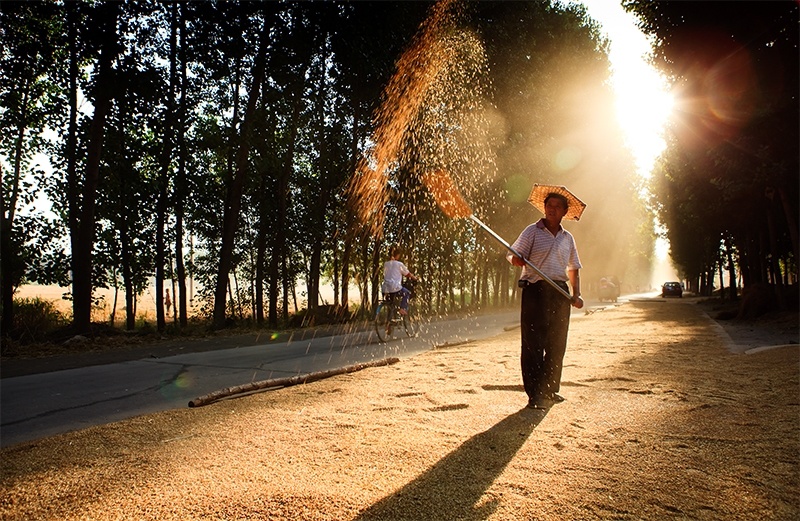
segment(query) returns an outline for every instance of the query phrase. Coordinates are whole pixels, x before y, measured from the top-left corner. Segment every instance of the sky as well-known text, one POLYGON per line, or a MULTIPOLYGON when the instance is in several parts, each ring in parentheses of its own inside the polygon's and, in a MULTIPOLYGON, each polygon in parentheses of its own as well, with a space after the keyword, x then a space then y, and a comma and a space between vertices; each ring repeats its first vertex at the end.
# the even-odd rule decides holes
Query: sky
MULTIPOLYGON (((586 7, 590 16, 600 23, 610 41, 610 60, 612 64, 612 80, 617 100, 617 113, 627 141, 636 161, 639 174, 644 177, 650 177, 656 159, 665 148, 662 132, 672 108, 672 100, 667 83, 646 60, 651 49, 649 38, 636 26, 636 16, 624 11, 619 0, 580 0, 586 7)), ((655 254, 660 266, 656 266, 656 277, 675 278, 674 271, 669 265, 667 257, 669 245, 665 238, 656 239, 655 254)))
POLYGON ((648 37, 637 28, 635 15, 625 12, 618 0, 581 0, 592 17, 601 23, 610 41, 610 58, 613 68, 612 82, 617 95, 617 112, 631 148, 637 161, 637 165, 640 174, 647 177, 651 172, 655 158, 661 153, 665 145, 660 135, 671 109, 672 102, 666 83, 652 66, 647 63, 647 55, 651 49, 648 37))

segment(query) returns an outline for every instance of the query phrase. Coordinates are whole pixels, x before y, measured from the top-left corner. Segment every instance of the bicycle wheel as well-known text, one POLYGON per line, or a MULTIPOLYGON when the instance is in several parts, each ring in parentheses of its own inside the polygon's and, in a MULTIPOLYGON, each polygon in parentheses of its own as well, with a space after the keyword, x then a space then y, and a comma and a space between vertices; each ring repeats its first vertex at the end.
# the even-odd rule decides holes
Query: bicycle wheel
POLYGON ((416 336, 418 332, 418 326, 417 322, 415 318, 415 313, 414 306, 410 304, 408 310, 407 314, 403 316, 403 322, 404 330, 406 334, 410 339, 416 336))
POLYGON ((380 342, 384 343, 392 338, 395 325, 392 323, 391 316, 393 313, 393 309, 391 305, 387 303, 380 303, 375 314, 375 330, 380 342))

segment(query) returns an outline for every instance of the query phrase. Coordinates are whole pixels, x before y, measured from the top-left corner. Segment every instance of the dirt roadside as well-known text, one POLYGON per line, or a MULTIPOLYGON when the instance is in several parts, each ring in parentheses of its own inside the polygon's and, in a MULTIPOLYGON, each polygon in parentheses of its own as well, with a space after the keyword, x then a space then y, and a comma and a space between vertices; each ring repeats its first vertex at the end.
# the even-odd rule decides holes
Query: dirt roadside
MULTIPOLYGON (((0 518, 5 520, 72 519, 466 520, 661 519, 795 519, 800 517, 800 352, 797 344, 744 354, 745 340, 734 338, 690 299, 637 301, 573 320, 561 390, 567 401, 542 412, 525 409, 518 368, 518 330, 484 341, 430 351, 394 365, 221 402, 200 408, 169 411, 11 447, 0 451, 0 518)), ((777 342, 787 344, 798 336, 795 329, 777 332, 777 342)))

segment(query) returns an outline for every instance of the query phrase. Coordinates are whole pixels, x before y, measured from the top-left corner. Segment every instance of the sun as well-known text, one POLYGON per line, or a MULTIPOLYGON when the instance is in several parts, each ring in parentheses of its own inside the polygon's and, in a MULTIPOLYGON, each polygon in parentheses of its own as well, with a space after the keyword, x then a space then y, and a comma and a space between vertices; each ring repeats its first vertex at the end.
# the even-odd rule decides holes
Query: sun
POLYGON ((638 172, 644 177, 649 177, 656 159, 664 150, 666 145, 663 136, 665 126, 672 112, 674 103, 673 97, 665 88, 663 83, 653 70, 644 70, 636 71, 630 69, 624 72, 619 71, 614 74, 613 81, 616 93, 616 112, 619 123, 625 135, 625 141, 635 159, 638 172))
POLYGON ((673 100, 663 79, 647 61, 647 56, 651 49, 649 40, 637 27, 634 15, 625 12, 620 3, 613 0, 579 0, 588 10, 589 15, 600 23, 610 42, 609 58, 612 65, 612 83, 616 96, 616 112, 621 127, 626 137, 626 142, 634 157, 638 172, 645 177, 649 177, 656 159, 665 148, 662 132, 672 110, 673 100))

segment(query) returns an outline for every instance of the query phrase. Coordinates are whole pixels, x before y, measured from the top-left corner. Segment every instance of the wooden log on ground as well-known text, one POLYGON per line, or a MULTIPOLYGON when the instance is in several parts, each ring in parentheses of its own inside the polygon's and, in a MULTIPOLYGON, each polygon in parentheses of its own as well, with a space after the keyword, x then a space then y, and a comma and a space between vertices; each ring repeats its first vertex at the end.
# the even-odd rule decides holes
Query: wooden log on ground
POLYGON ((221 399, 241 394, 281 387, 285 387, 312 382, 338 375, 352 373, 366 368, 390 365, 399 362, 399 358, 388 358, 375 361, 356 364, 340 368, 304 374, 291 377, 278 378, 259 381, 221 389, 194 399, 188 402, 188 407, 197 407, 209 404, 221 399))

